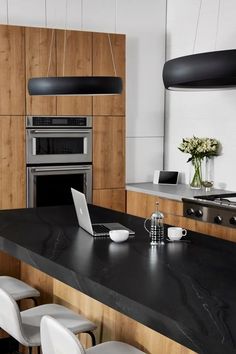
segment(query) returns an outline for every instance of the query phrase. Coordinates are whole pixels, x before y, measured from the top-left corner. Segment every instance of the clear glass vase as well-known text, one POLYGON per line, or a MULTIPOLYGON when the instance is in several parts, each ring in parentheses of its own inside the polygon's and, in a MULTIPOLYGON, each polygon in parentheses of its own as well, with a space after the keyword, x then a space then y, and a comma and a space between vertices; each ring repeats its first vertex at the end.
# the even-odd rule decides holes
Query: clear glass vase
POLYGON ((193 189, 201 189, 202 185, 202 159, 197 157, 193 157, 190 164, 190 187, 193 189))
POLYGON ((206 191, 210 191, 213 186, 213 159, 214 158, 204 157, 202 165, 202 185, 205 189, 206 191))

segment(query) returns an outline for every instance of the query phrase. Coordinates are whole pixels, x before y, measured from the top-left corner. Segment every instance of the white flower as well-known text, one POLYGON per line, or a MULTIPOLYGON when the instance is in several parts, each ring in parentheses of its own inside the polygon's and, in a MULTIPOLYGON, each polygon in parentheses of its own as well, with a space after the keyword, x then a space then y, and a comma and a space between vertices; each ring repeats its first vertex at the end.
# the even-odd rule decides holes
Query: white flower
POLYGON ((214 138, 201 138, 193 136, 192 138, 184 138, 183 137, 182 142, 178 148, 181 152, 187 153, 191 155, 191 158, 187 161, 189 161, 196 157, 201 159, 206 156, 209 157, 213 156, 217 156, 220 143, 219 142, 219 141, 214 138))

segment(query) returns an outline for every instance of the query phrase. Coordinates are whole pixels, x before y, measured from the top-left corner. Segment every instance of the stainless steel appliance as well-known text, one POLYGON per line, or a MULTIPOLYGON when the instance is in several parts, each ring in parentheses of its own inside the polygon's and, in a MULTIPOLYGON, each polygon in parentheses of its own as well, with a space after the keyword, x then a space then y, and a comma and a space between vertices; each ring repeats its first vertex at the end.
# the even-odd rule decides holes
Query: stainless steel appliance
POLYGON ((26 144, 27 148, 26 152, 27 156, 26 155, 27 164, 38 164, 59 163, 77 163, 92 162, 92 117, 70 117, 54 116, 46 117, 38 116, 36 117, 28 116, 26 122, 26 144))
POLYGON ((183 210, 184 216, 193 219, 200 221, 216 224, 229 227, 236 227, 236 193, 227 193, 223 194, 208 195, 200 196, 196 196, 193 198, 183 198, 183 210))
POLYGON ((27 207, 62 205, 73 203, 71 192, 71 187, 85 193, 88 202, 92 201, 92 117, 83 117, 49 116, 51 117, 39 116, 35 117, 29 116, 26 120, 26 160, 27 164, 26 168, 27 174, 27 207))

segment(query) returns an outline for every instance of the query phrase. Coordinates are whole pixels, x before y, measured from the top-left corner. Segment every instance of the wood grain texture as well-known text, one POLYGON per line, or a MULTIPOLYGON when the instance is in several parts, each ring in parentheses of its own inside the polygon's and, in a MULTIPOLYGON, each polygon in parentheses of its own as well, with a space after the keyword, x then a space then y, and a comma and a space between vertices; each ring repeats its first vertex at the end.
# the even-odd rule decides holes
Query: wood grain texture
POLYGON ((24 70, 25 66, 24 53, 24 28, 21 27, 1 25, 0 28, 0 89, 0 115, 25 115, 25 74, 24 70))
POLYGON ((102 190, 94 190, 93 193, 93 204, 96 205, 107 208, 123 212, 125 212, 126 198, 125 194, 126 194, 124 189, 106 189, 102 190))
MULTIPOLYGON (((44 273, 23 262, 21 262, 20 272, 20 276, 21 280, 22 280, 34 287, 40 292, 40 297, 38 300, 39 304, 53 303, 53 279, 44 273)), ((27 307, 33 306, 32 305, 32 303, 29 299, 28 302, 27 307)))
POLYGON ((143 217, 145 218, 149 217, 155 211, 156 207, 156 202, 160 203, 159 204, 159 210, 164 213, 164 216, 169 215, 183 215, 183 207, 182 202, 175 201, 148 194, 129 191, 127 191, 127 213, 130 214, 143 217))
POLYGON ((56 115, 56 97, 50 96, 30 96, 27 89, 29 79, 35 77, 39 77, 56 76, 56 31, 51 29, 35 28, 27 28, 26 26, 25 31, 26 61, 26 108, 27 114, 32 115, 56 115))
MULTIPOLYGON (((109 307, 87 296, 55 279, 53 281, 53 287, 54 301, 57 303, 63 304, 83 314, 96 323, 98 327, 95 332, 96 338, 98 343, 110 340, 120 340, 135 346, 148 354, 167 354, 171 353, 178 354, 193 354, 194 352, 189 349, 141 324, 109 307)), ((90 340, 87 336, 83 335, 80 338, 85 346, 87 347, 91 345, 90 340)))
MULTIPOLYGON (((117 76, 121 77, 123 82, 123 90, 121 95, 105 96, 93 96, 93 115, 118 115, 125 116, 125 35, 110 34, 111 45, 114 58, 115 65, 117 72, 117 76)), ((115 76, 114 71, 112 60, 112 56, 110 47, 108 34, 100 33, 93 33, 93 76, 115 76)))
POLYGON ((22 208, 26 206, 26 188, 25 165, 25 128, 24 117, 16 116, 1 116, 0 119, 0 209, 22 208))
POLYGON ((125 121, 124 117, 98 116, 93 118, 93 189, 101 189, 124 188, 125 182, 125 121))
POLYGON ((189 230, 212 236, 230 241, 236 242, 236 229, 199 221, 188 218, 183 216, 183 203, 176 201, 163 198, 143 193, 127 191, 127 213, 145 218, 150 216, 155 208, 155 202, 159 201, 160 205, 160 209, 164 214, 164 222, 171 225, 176 226, 183 227, 189 230))
MULTIPOLYGON (((57 37, 57 76, 92 76, 92 33, 79 31, 68 31, 56 30, 57 37)), ((92 96, 57 96, 57 115, 92 115, 92 96)))

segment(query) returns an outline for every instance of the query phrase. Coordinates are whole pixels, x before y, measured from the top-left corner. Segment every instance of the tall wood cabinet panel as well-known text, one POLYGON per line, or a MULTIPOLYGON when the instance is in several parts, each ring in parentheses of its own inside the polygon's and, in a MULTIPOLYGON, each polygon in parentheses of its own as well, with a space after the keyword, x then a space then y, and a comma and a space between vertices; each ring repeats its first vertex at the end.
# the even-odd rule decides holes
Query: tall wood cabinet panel
MULTIPOLYGON (((92 33, 88 32, 74 31, 68 31, 57 30, 57 76, 92 76, 92 33)), ((57 96, 57 115, 92 115, 92 96, 57 96)))
POLYGON ((103 96, 97 96, 93 97, 93 115, 111 115, 113 116, 118 115, 125 116, 125 35, 97 33, 93 33, 93 76, 115 76, 113 65, 112 54, 113 52, 115 66, 117 71, 117 76, 121 77, 123 81, 123 90, 121 95, 103 96), (110 42, 108 41, 110 36, 110 42))
POLYGON ((24 116, 0 116, 0 209, 23 208, 26 204, 26 199, 25 162, 25 141, 24 116))
POLYGON ((124 188, 125 182, 125 126, 125 121, 124 117, 100 116, 96 116, 93 120, 93 189, 101 189, 124 188))
POLYGON ((0 115, 24 115, 25 111, 25 74, 24 70, 25 66, 24 53, 24 27, 1 25, 0 28, 0 95, 0 115))
POLYGON ((52 29, 34 28, 25 28, 26 64, 26 111, 28 115, 56 115, 56 97, 50 96, 30 96, 28 92, 28 78, 39 77, 56 76, 56 31, 52 29))
POLYGON ((96 205, 115 210, 123 212, 125 212, 125 203, 126 205, 125 190, 123 189, 106 189, 102 190, 94 190, 93 193, 93 204, 96 205))

